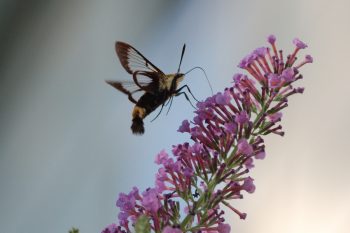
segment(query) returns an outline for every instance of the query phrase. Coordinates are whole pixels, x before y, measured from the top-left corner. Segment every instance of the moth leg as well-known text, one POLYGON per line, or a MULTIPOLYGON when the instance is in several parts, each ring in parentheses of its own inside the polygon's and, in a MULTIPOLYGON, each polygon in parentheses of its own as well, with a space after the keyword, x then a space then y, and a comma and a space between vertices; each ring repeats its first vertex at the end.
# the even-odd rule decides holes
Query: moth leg
POLYGON ((169 112, 172 105, 173 99, 173 95, 168 102, 170 102, 170 104, 167 112, 166 114, 167 116, 169 112))
POLYGON ((161 107, 160 111, 159 112, 156 116, 156 117, 155 117, 150 121, 152 122, 157 118, 158 118, 158 117, 162 111, 163 108, 165 104, 165 102, 164 102, 161 107))
MULTIPOLYGON (((187 88, 187 90, 196 101, 199 102, 195 97, 188 86, 186 85, 185 85, 181 87, 177 90, 176 89, 176 93, 179 93, 183 90, 181 89, 187 88)), ((188 98, 187 99, 188 101, 188 98)))
POLYGON ((171 98, 169 98, 164 106, 168 106, 171 101, 171 98))
POLYGON ((194 109, 197 109, 192 103, 186 93, 187 92, 178 92, 174 95, 176 96, 180 96, 179 95, 183 94, 188 102, 189 102, 194 109))

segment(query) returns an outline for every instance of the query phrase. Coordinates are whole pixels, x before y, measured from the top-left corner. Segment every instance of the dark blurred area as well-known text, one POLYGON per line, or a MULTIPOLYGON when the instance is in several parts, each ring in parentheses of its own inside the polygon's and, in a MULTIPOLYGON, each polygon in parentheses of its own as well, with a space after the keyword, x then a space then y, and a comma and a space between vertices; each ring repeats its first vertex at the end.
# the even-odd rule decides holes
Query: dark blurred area
POLYGON ((43 12, 47 6, 51 4, 52 0, 1 0, 0 5, 0 65, 0 71, 6 66, 8 57, 10 57, 11 52, 16 45, 16 43, 19 37, 25 38, 22 32, 23 28, 30 26, 33 18, 43 12))

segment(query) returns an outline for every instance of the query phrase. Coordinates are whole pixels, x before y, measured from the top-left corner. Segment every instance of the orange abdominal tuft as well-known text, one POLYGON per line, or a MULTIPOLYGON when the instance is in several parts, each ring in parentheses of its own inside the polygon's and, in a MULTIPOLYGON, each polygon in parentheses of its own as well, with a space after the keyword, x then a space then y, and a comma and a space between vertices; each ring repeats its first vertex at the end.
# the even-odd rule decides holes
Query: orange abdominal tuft
POLYGON ((132 113, 132 117, 133 119, 137 117, 143 119, 145 117, 146 113, 146 109, 138 106, 135 106, 132 113))

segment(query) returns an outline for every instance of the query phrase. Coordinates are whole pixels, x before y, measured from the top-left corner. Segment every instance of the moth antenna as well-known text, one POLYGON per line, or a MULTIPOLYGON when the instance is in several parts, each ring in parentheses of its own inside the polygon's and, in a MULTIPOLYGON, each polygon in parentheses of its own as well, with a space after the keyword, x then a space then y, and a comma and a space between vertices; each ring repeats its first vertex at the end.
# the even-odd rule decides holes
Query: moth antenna
POLYGON ((204 69, 202 67, 196 66, 198 67, 195 67, 191 69, 184 74, 185 75, 192 71, 196 69, 200 69, 204 74, 206 78, 208 83, 211 90, 211 93, 213 96, 214 92, 213 94, 213 89, 211 84, 204 69))
POLYGON ((177 73, 181 72, 180 71, 180 69, 181 65, 185 50, 186 46, 186 44, 184 44, 183 47, 182 51, 179 65, 177 73))

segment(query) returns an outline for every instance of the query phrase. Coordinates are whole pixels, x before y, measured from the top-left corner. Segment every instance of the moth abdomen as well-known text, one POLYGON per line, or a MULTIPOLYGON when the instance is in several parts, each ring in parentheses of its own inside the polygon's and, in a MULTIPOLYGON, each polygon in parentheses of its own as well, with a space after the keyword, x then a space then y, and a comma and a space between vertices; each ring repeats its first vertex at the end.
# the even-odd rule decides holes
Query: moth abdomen
POLYGON ((162 92, 162 93, 157 95, 150 93, 146 93, 140 97, 140 98, 134 108, 132 114, 132 123, 131 128, 133 133, 136 134, 143 134, 144 132, 143 119, 166 101, 167 97, 166 93, 162 92))
POLYGON ((135 105, 135 106, 132 113, 132 122, 131 129, 134 134, 140 134, 140 135, 144 133, 144 125, 143 120, 147 114, 146 111, 146 109, 141 106, 135 105))
POLYGON ((140 134, 140 135, 144 134, 144 126, 143 119, 138 116, 137 116, 133 118, 132 121, 131 129, 133 134, 140 134))

